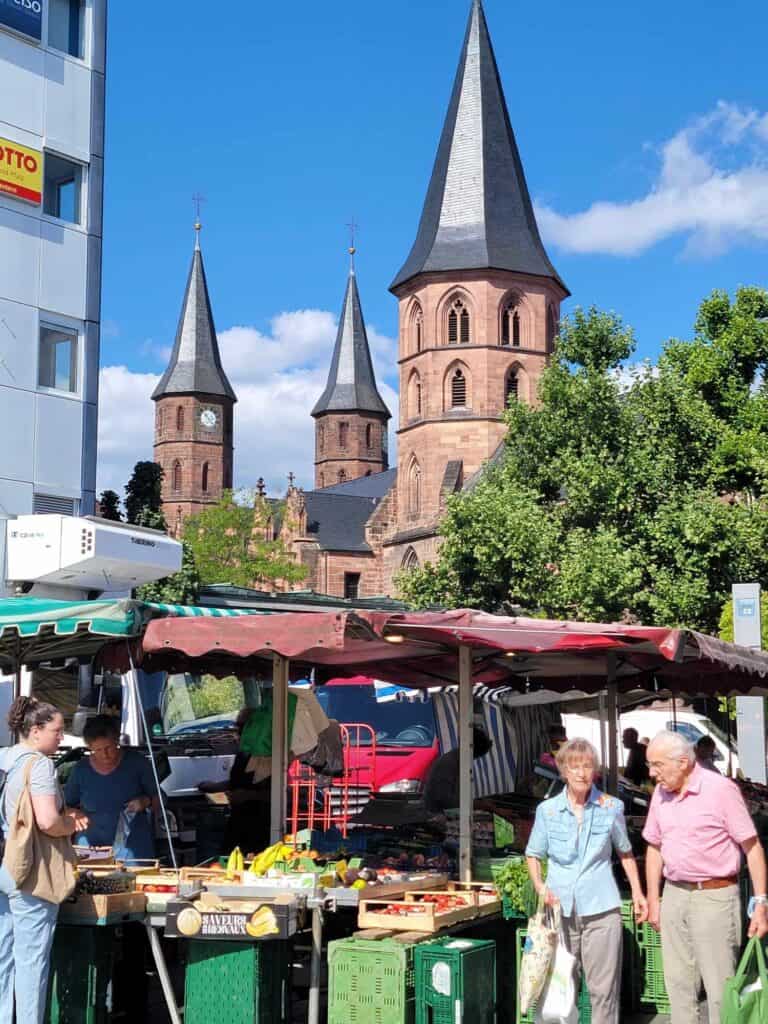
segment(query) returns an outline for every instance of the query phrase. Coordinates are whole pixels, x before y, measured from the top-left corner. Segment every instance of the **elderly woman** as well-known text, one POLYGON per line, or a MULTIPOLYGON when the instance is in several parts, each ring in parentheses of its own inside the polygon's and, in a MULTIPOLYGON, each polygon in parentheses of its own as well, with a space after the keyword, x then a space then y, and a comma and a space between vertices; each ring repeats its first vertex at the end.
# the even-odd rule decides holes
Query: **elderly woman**
POLYGON ((539 804, 526 852, 529 873, 536 891, 550 905, 560 905, 566 944, 584 972, 591 1002, 593 1024, 618 1024, 622 957, 622 926, 619 892, 612 868, 612 854, 615 847, 631 888, 635 914, 641 922, 647 918, 647 906, 629 841, 621 801, 600 792, 592 783, 599 760, 595 748, 586 740, 577 738, 566 742, 556 753, 557 766, 566 784, 562 793, 539 804), (544 858, 548 861, 547 882, 542 881, 541 862, 544 858))
POLYGON ((89 821, 87 829, 76 837, 77 846, 115 846, 115 856, 127 860, 150 859, 154 857, 153 823, 149 811, 156 799, 156 786, 149 762, 139 751, 122 749, 119 744, 119 728, 116 720, 108 716, 96 716, 86 724, 82 735, 91 755, 79 761, 69 776, 64 792, 68 807, 79 808, 87 814, 89 821), (122 827, 118 830, 123 812, 122 827))

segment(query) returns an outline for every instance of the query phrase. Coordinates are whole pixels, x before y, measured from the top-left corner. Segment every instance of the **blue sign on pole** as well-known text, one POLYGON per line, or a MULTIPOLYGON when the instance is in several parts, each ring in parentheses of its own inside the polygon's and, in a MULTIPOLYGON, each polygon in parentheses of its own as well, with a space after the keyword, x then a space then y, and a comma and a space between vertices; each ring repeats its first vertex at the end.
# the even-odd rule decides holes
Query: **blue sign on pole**
POLYGON ((0 0, 0 25, 10 28, 40 42, 42 33, 42 22, 43 0, 0 0))

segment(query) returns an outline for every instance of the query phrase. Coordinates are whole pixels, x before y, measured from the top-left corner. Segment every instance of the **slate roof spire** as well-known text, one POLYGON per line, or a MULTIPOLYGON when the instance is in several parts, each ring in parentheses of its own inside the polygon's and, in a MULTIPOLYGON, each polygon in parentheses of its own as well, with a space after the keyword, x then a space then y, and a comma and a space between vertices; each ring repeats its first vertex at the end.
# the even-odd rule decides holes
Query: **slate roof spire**
MULTIPOLYGON (((391 414, 378 392, 357 285, 353 259, 350 264, 347 286, 341 313, 331 365, 325 390, 312 410, 312 416, 316 417, 324 413, 336 411, 374 413, 390 418, 391 414)), ((354 257, 354 247, 350 247, 350 256, 354 257)))
POLYGON ((200 221, 195 222, 195 245, 183 303, 173 348, 168 366, 152 395, 153 401, 171 394, 203 394, 238 401, 222 367, 200 245, 200 221))
POLYGON ((492 268, 551 278, 567 291, 548 257, 540 237, 507 108, 481 0, 473 0, 460 61, 417 234, 411 253, 391 285, 392 290, 419 273, 492 268))

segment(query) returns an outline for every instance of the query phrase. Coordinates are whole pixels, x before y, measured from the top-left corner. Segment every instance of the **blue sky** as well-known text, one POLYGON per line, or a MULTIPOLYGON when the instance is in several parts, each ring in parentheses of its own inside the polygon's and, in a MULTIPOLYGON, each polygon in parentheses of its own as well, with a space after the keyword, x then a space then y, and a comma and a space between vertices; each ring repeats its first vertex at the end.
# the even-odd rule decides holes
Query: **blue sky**
MULTIPOLYGON (((192 246, 193 192, 205 195, 203 246, 213 306, 227 367, 241 396, 235 482, 246 486, 261 472, 276 490, 290 468, 307 484, 311 478, 307 414, 325 372, 346 274, 347 221, 358 221, 358 278, 379 372, 392 404, 397 306, 387 288, 413 240, 463 38, 469 0, 373 3, 215 4, 191 1, 155 6, 139 18, 133 5, 113 3, 110 8, 105 219, 100 486, 121 486, 132 461, 150 452, 152 411, 146 397, 172 342, 192 246)), ((485 7, 517 140, 550 255, 577 303, 617 310, 637 331, 639 357, 654 357, 665 337, 689 335, 698 302, 715 286, 731 290, 741 283, 768 285, 768 125, 765 77, 766 6, 756 0, 736 0, 715 16, 690 0, 625 5, 592 0, 586 5, 556 0, 545 7, 485 0, 485 7)))

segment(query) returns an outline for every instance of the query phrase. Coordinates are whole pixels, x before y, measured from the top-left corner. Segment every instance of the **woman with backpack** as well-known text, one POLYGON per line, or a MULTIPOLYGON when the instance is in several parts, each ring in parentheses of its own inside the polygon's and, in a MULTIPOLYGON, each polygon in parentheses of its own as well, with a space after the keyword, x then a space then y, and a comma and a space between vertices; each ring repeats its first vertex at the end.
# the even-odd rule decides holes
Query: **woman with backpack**
MULTIPOLYGON (((87 827, 87 818, 81 811, 67 811, 51 758, 61 742, 64 725, 62 714, 53 706, 30 697, 19 697, 12 703, 7 719, 9 727, 19 738, 19 743, 3 751, 0 766, 5 776, 0 805, 0 823, 5 844, 14 841, 12 825, 17 805, 28 787, 35 829, 45 837, 67 837, 87 827)), ((13 1020, 15 992, 16 1024, 42 1024, 45 1014, 50 953, 59 904, 25 891, 19 887, 9 871, 5 859, 0 871, 0 1021, 9 1022, 13 1020)), ((62 892, 61 900, 70 894, 62 892)))

